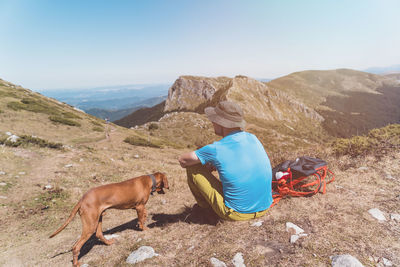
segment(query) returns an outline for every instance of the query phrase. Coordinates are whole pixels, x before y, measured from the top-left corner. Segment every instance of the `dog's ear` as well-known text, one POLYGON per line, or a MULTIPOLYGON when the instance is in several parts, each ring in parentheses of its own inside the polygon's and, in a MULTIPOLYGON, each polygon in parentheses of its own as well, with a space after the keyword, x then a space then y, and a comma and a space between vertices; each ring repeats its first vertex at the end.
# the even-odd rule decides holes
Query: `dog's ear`
POLYGON ((161 175, 162 175, 163 188, 169 189, 168 181, 166 175, 162 173, 161 175))

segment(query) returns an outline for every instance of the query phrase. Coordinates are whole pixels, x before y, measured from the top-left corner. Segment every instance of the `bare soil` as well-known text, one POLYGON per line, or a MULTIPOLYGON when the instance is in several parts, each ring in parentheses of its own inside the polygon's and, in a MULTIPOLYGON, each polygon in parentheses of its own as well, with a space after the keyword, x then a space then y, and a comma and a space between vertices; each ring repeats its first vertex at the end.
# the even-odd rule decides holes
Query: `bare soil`
MULTIPOLYGON (((160 149, 133 146, 123 142, 127 130, 112 128, 109 139, 103 138, 80 143, 61 151, 34 147, 20 148, 0 147, 0 171, 6 172, 0 178, 6 185, 0 187, 0 266, 71 266, 72 254, 69 250, 80 235, 81 225, 78 215, 61 233, 50 240, 48 236, 63 223, 82 194, 92 187, 123 180, 133 177, 158 171, 167 172, 170 188, 164 195, 154 194, 146 205, 148 210, 147 231, 141 231, 136 227, 137 219, 136 212, 131 210, 109 210, 102 221, 105 234, 118 234, 116 244, 106 246, 93 237, 86 243, 81 252, 80 261, 91 266, 129 266, 124 262, 131 252, 142 245, 152 246, 160 256, 145 261, 135 266, 210 266, 210 258, 215 257, 231 266, 234 254, 242 252, 246 266, 330 266, 330 256, 340 254, 350 254, 357 258, 366 266, 375 266, 380 257, 388 258, 396 266, 400 266, 400 223, 390 219, 390 213, 400 213, 400 151, 389 151, 381 158, 369 157, 353 159, 345 157, 337 158, 327 156, 329 167, 336 174, 336 180, 328 186, 326 194, 319 194, 309 198, 287 198, 282 200, 263 217, 254 221, 236 222, 219 221, 212 217, 193 212, 192 208, 195 203, 186 183, 186 171, 180 168, 177 159, 180 154, 186 151, 168 148, 160 149), (290 234, 285 231, 285 222, 292 222, 304 229, 308 236, 301 238, 294 244, 289 243, 290 234), (378 208, 384 212, 387 221, 379 222, 367 212, 372 208, 378 208), (250 226, 256 221, 262 221, 261 227, 250 226), (51 185, 52 189, 46 189, 45 185, 51 185)), ((299 156, 298 152, 291 157, 299 156)))

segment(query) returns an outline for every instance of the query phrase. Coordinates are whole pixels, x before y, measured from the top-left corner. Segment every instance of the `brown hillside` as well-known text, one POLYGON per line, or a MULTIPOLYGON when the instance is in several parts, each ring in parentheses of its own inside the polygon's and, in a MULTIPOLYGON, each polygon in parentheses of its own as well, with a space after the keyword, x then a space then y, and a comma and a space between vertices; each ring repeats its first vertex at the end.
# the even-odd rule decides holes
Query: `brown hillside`
MULTIPOLYGON (((165 138, 177 144, 191 147, 200 142, 211 139, 204 137, 201 131, 189 132, 190 127, 196 128, 195 123, 190 121, 192 117, 188 117, 181 112, 192 112, 199 113, 209 132, 213 128, 203 113, 206 106, 215 106, 220 100, 229 100, 237 102, 244 111, 248 126, 247 130, 258 135, 264 141, 266 146, 281 149, 307 146, 312 143, 318 143, 328 139, 320 124, 323 119, 317 112, 298 101, 286 93, 272 88, 261 82, 245 76, 209 78, 188 76, 181 76, 169 90, 169 95, 165 103, 163 117, 160 113, 161 105, 149 109, 136 112, 116 123, 123 126, 131 127, 147 120, 144 114, 146 110, 151 118, 146 121, 156 121, 159 117, 159 129, 152 129, 151 134, 156 137, 165 138), (162 120, 173 111, 178 112, 173 115, 174 119, 162 120)), ((150 124, 146 124, 140 129, 147 130, 150 124)))
POLYGON ((142 108, 121 119, 114 122, 115 124, 128 128, 143 124, 147 122, 153 121, 157 121, 163 116, 163 112, 165 105, 165 101, 161 102, 161 103, 149 108, 142 108))
MULTIPOLYGON (((140 175, 161 171, 167 174, 170 188, 165 195, 153 194, 146 205, 148 216, 146 223, 149 229, 143 232, 138 229, 136 212, 129 210, 108 210, 103 219, 103 230, 106 235, 116 235, 117 242, 110 246, 105 246, 94 236, 83 246, 79 261, 90 266, 130 266, 125 261, 129 254, 141 246, 151 246, 160 255, 144 261, 134 266, 210 266, 210 260, 213 256, 231 266, 233 257, 241 252, 246 266, 331 266, 330 255, 349 254, 355 257, 365 266, 376 266, 387 259, 395 266, 400 266, 400 222, 392 216, 400 213, 400 152, 398 146, 379 147, 377 140, 384 141, 396 133, 398 145, 398 126, 372 133, 368 138, 372 148, 380 148, 379 154, 369 150, 360 157, 332 156, 329 146, 310 144, 304 150, 295 145, 289 150, 282 149, 279 143, 273 145, 272 140, 288 142, 293 139, 299 142, 304 138, 300 132, 305 130, 301 120, 294 131, 290 123, 264 124, 255 119, 248 127, 255 131, 266 132, 267 151, 273 165, 300 155, 318 156, 326 160, 330 169, 336 174, 336 180, 327 186, 327 193, 307 198, 284 198, 264 216, 256 220, 237 222, 217 221, 192 211, 195 201, 188 188, 185 170, 181 168, 177 160, 180 154, 190 151, 193 147, 177 149, 166 146, 156 148, 140 145, 131 145, 124 141, 129 136, 140 136, 151 143, 158 134, 170 140, 178 135, 184 141, 194 135, 210 139, 216 138, 210 131, 210 125, 203 115, 193 112, 173 112, 166 114, 155 124, 133 130, 110 124, 109 138, 96 127, 109 128, 103 122, 76 110, 69 106, 44 97, 23 88, 1 81, 0 88, 0 140, 9 131, 17 135, 36 135, 51 142, 61 142, 65 145, 62 150, 30 144, 14 147, 0 144, 0 266, 71 266, 72 253, 70 249, 81 233, 81 223, 78 215, 63 231, 52 239, 48 238, 68 217, 73 207, 87 190, 105 184, 122 181, 140 175), (294 243, 290 243, 291 234, 285 231, 286 222, 294 223, 303 229, 307 235, 294 243), (379 208, 387 220, 380 223, 367 212, 373 208, 379 208), (80 123, 74 126, 55 121, 49 120, 50 115, 80 123), (393 133, 385 134, 391 128, 393 133)), ((367 148, 360 137, 346 144, 361 146, 367 148)))
POLYGON ((377 93, 376 89, 389 85, 394 85, 393 80, 389 78, 382 76, 364 72, 348 69, 336 69, 338 70, 316 71, 318 70, 296 72, 291 74, 271 81, 266 83, 269 86, 286 92, 294 96, 300 101, 305 103, 311 107, 316 107, 325 101, 327 96, 340 96, 347 92, 352 92, 377 93))

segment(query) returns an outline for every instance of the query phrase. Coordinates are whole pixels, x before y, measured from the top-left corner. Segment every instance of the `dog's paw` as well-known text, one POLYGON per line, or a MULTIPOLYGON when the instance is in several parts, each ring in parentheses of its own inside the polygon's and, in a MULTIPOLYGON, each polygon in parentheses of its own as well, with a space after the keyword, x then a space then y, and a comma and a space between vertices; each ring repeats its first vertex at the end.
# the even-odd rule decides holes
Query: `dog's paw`
POLYGON ((115 243, 116 241, 117 240, 113 238, 111 239, 106 240, 106 242, 103 242, 107 245, 111 245, 115 243))

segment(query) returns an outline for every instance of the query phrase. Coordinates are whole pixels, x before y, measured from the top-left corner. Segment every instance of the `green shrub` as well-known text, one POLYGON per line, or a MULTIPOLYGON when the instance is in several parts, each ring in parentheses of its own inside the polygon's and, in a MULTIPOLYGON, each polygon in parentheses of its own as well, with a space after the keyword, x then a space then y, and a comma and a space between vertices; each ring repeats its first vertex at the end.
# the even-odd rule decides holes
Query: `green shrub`
POLYGON ((49 114, 49 115, 58 114, 59 112, 57 108, 51 106, 44 102, 40 100, 36 100, 32 98, 23 98, 20 102, 14 101, 7 103, 7 107, 16 111, 23 110, 32 111, 30 112, 49 114))
POLYGON ((366 136, 356 136, 347 139, 343 138, 338 138, 332 143, 332 147, 335 154, 339 156, 341 155, 360 156, 373 153, 380 153, 386 149, 396 147, 400 147, 400 124, 392 124, 385 127, 371 130, 366 136))
POLYGON ((128 143, 132 145, 141 146, 153 147, 157 148, 161 148, 161 145, 155 143, 138 136, 132 136, 125 138, 124 142, 128 143))
POLYGON ((0 91, 0 97, 17 97, 15 93, 6 91, 0 91))
POLYGON ((154 123, 151 123, 149 126, 149 130, 155 130, 159 128, 158 124, 154 123))
POLYGON ((64 118, 60 116, 50 116, 49 119, 54 122, 63 124, 71 126, 75 126, 80 127, 81 125, 81 124, 75 121, 65 118, 64 118))
POLYGON ((34 200, 29 203, 25 204, 30 208, 39 208, 42 210, 50 208, 63 208, 67 206, 67 204, 66 200, 68 200, 70 196, 70 194, 66 191, 60 188, 56 187, 56 188, 41 193, 34 198, 34 200))
POLYGON ((71 112, 63 112, 62 114, 65 118, 70 119, 81 119, 81 117, 71 112))
POLYGON ((105 130, 101 127, 93 127, 92 130, 98 132, 102 132, 105 130))
POLYGON ((103 127, 103 126, 100 122, 91 120, 91 123, 96 126, 103 127))
POLYGON ((36 145, 40 147, 46 147, 56 149, 62 149, 63 145, 64 144, 51 142, 37 137, 27 136, 29 135, 23 135, 18 138, 16 142, 12 142, 6 139, 9 137, 4 137, 0 139, 0 144, 2 144, 13 147, 24 146, 26 146, 30 144, 36 145))

